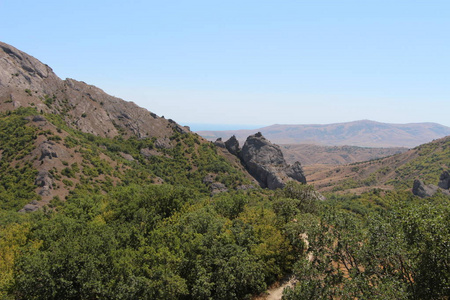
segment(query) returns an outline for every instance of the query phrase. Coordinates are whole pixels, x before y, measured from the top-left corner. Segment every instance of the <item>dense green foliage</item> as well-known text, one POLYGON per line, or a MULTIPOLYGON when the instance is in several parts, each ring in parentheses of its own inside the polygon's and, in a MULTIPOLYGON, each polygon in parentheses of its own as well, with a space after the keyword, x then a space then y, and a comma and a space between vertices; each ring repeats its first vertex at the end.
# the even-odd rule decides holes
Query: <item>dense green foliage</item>
MULTIPOLYGON (((173 147, 156 149, 156 140, 119 137, 110 139, 79 132, 68 127, 58 115, 45 116, 55 127, 55 131, 30 126, 29 117, 37 114, 37 110, 21 109, 0 116, 0 299, 248 299, 265 291, 268 286, 287 275, 294 274, 297 280, 295 288, 284 291, 284 299, 448 299, 450 292, 450 198, 439 193, 427 200, 417 198, 409 192, 374 190, 361 196, 329 194, 324 202, 313 187, 290 182, 282 190, 272 191, 257 189, 239 192, 235 188, 248 182, 243 175, 218 155, 213 144, 201 142, 197 135, 175 132, 170 138, 173 147), (35 147, 34 141, 42 135, 54 143, 67 146, 79 158, 78 162, 61 161, 62 168, 49 171, 57 183, 71 190, 66 199, 53 198, 50 206, 27 215, 16 211, 37 197, 34 183, 36 172, 29 154, 35 147), (212 196, 204 178, 208 175, 226 185, 230 191, 212 196), (152 150, 153 155, 143 155, 152 150)), ((439 152, 425 146, 419 159, 399 170, 408 173, 422 164, 420 171, 434 180, 442 167, 448 166, 448 156, 440 157, 449 148, 444 144, 439 152)))
POLYGON ((426 200, 418 199, 407 193, 392 192, 386 195, 368 194, 346 200, 346 207, 364 207, 364 209, 353 210, 342 209, 342 199, 335 199, 325 204, 319 215, 305 217, 297 216, 299 220, 297 232, 306 232, 309 244, 307 250, 312 256, 301 258, 295 265, 294 272, 298 280, 294 290, 285 290, 285 299, 447 299, 450 293, 450 253, 449 249, 450 231, 450 197, 439 195, 426 200), (378 200, 385 208, 376 204, 378 200))
POLYGON ((23 157, 31 152, 34 148, 33 142, 37 136, 37 129, 26 125, 28 121, 25 117, 31 115, 34 110, 26 109, 21 109, 0 115, 0 205, 0 209, 19 209, 32 200, 38 197, 34 191, 36 187, 34 184, 37 172, 34 170, 29 162, 24 163, 20 161, 23 157))

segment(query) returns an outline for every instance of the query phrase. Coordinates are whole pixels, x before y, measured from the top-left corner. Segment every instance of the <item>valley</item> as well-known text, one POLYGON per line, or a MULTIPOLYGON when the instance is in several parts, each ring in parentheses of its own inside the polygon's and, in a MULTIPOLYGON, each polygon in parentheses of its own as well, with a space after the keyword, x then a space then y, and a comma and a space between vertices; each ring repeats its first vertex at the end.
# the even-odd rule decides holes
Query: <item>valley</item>
POLYGON ((375 295, 375 299, 447 299, 450 279, 448 243, 450 236, 450 137, 446 127, 432 123, 394 125, 365 121, 319 126, 276 125, 250 132, 238 131, 227 137, 220 132, 198 134, 170 119, 166 119, 135 104, 107 94, 97 87, 72 79, 61 80, 51 68, 25 52, 0 42, 0 299, 38 299, 260 299, 267 296, 285 299, 366 299, 375 295), (412 188, 419 180, 425 184, 439 185, 432 194, 413 195, 412 188), (280 285, 292 288, 268 289, 280 285), (293 280, 283 283, 287 276, 293 280))

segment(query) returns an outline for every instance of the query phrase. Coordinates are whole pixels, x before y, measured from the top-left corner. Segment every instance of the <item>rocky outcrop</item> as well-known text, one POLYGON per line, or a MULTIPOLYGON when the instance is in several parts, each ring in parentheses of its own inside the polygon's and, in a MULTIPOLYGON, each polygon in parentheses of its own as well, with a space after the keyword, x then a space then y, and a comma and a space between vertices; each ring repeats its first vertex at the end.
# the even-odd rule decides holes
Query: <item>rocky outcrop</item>
POLYGON ((36 211, 39 209, 38 201, 34 200, 28 204, 27 204, 18 212, 24 212, 26 213, 36 211))
POLYGON ((232 135, 225 143, 225 145, 228 151, 232 154, 236 156, 239 156, 239 150, 240 152, 239 144, 238 140, 237 140, 235 135, 232 135))
POLYGON ((224 142, 223 143, 222 138, 218 138, 214 143, 216 146, 222 148, 226 148, 226 146, 224 142))
POLYGON ((413 184, 412 192, 413 194, 422 198, 427 198, 433 196, 436 192, 440 191, 444 194, 450 196, 450 175, 448 171, 444 171, 441 175, 440 178, 440 182, 439 180, 438 186, 431 184, 426 185, 422 180, 416 179, 413 184))
POLYGON ((212 174, 207 174, 203 179, 203 183, 209 186, 210 190, 210 195, 213 196, 219 193, 226 192, 228 191, 228 189, 225 184, 218 182, 215 181, 216 175, 212 174))
POLYGON ((51 159, 59 157, 55 149, 54 148, 54 143, 50 141, 45 141, 39 145, 39 148, 41 152, 41 156, 40 156, 39 160, 43 160, 45 158, 51 159))
POLYGON ((306 183, 306 179, 299 161, 292 165, 288 165, 284 159, 283 155, 279 146, 271 143, 271 142, 264 138, 260 132, 248 137, 242 149, 239 148, 239 144, 237 140, 234 136, 224 143, 229 152, 239 157, 242 163, 247 170, 258 182, 262 188, 276 189, 284 187, 285 183, 290 180, 295 180, 299 182, 306 183))
POLYGON ((438 188, 439 187, 443 189, 446 190, 450 189, 450 175, 449 171, 444 171, 440 176, 440 180, 438 184, 438 188))
POLYGON ((179 125, 175 121, 158 116, 135 104, 107 94, 102 90, 94 86, 72 79, 61 80, 52 69, 35 58, 7 44, 0 42, 0 110, 11 110, 21 107, 33 106, 39 111, 55 114, 60 114, 67 125, 81 131, 99 136, 114 137, 119 135, 134 136, 139 138, 152 137, 162 138, 171 136, 176 132, 185 134, 190 132, 189 128, 179 125))
POLYGON ((47 196, 51 195, 51 190, 53 186, 53 177, 48 171, 42 170, 40 172, 39 170, 37 177, 35 181, 35 185, 41 188, 40 189, 38 193, 38 194, 42 196, 47 196))

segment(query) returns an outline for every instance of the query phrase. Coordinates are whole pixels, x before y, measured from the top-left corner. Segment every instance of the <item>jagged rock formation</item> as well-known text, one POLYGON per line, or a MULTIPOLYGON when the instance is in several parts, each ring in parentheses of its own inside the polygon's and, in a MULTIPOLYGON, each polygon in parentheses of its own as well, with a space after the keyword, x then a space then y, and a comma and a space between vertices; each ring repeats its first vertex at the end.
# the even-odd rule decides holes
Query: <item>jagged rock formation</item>
POLYGON ((448 171, 444 171, 441 175, 440 178, 440 182, 439 180, 438 186, 430 184, 426 185, 422 180, 416 179, 414 182, 412 190, 413 194, 422 198, 427 198, 433 196, 436 192, 440 191, 445 194, 450 196, 450 175, 448 171))
POLYGON ((109 95, 97 87, 72 79, 61 80, 49 67, 33 57, 7 44, 0 42, 0 111, 13 110, 19 107, 34 107, 39 111, 50 113, 59 114, 69 126, 84 132, 106 137, 114 137, 118 135, 135 136, 139 138, 150 137, 162 138, 171 136, 174 131, 182 133, 190 132, 189 128, 181 126, 172 120, 168 120, 134 104, 109 95))
POLYGON ((248 137, 242 149, 239 148, 239 143, 234 136, 225 142, 226 147, 230 153, 239 157, 242 163, 251 175, 257 180, 261 187, 272 189, 282 188, 288 180, 295 180, 306 184, 306 180, 301 165, 298 161, 293 165, 287 165, 279 146, 271 143, 271 142, 264 138, 260 132, 255 134, 248 137))
POLYGON ((228 151, 232 154, 236 156, 239 156, 239 150, 240 152, 239 143, 237 139, 236 139, 235 135, 232 135, 225 143, 225 145, 228 151))
POLYGON ((222 138, 218 138, 214 143, 216 146, 222 148, 226 148, 226 146, 224 142, 223 143, 222 138))
POLYGON ((439 187, 443 189, 446 190, 450 189, 450 175, 449 171, 444 171, 440 176, 440 180, 438 184, 438 188, 439 187))

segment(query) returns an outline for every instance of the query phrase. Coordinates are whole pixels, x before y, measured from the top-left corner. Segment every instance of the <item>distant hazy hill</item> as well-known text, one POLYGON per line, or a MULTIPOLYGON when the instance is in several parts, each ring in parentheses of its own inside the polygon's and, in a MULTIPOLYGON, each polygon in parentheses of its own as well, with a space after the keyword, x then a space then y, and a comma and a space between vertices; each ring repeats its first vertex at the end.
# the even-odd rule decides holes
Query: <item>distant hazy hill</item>
POLYGON ((365 147, 414 147, 448 135, 450 135, 450 128, 439 124, 432 123, 391 124, 365 120, 352 122, 331 124, 325 125, 273 125, 259 129, 249 130, 209 131, 199 131, 198 133, 205 138, 210 140, 214 140, 220 137, 227 140, 230 136, 235 135, 239 141, 243 141, 249 135, 259 131, 268 139, 277 144, 312 144, 333 146, 340 145, 347 145, 365 147))

